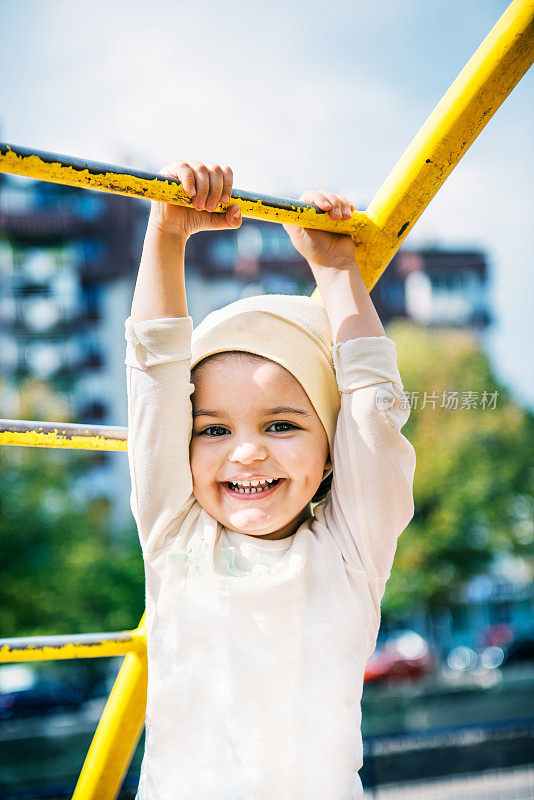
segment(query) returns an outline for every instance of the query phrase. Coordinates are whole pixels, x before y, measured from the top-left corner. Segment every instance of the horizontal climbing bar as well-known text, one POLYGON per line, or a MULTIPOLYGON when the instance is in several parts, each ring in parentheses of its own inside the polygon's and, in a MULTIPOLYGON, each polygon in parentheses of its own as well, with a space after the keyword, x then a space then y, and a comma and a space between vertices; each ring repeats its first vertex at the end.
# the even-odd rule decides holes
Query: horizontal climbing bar
POLYGON ((78 634, 68 635, 23 637, 0 639, 0 663, 65 659, 107 657, 124 655, 131 652, 136 652, 142 654, 146 653, 146 632, 142 629, 110 633, 78 634))
MULTIPOLYGON (((411 229, 456 165, 502 103, 534 61, 534 0, 514 0, 510 5, 445 94, 376 194, 365 213, 355 212, 349 221, 333 221, 326 213, 312 205, 294 200, 251 194, 234 188, 231 204, 240 205, 243 216, 353 235, 356 251, 356 259, 368 290, 372 289, 411 229)), ((155 174, 23 148, 16 145, 0 144, 0 171, 57 183, 191 206, 191 199, 186 196, 179 181, 155 174)), ((220 204, 216 209, 222 211, 228 206, 220 204)))
POLYGON ((147 686, 146 619, 144 611, 137 629, 110 633, 80 634, 57 636, 43 636, 0 639, 0 663, 114 656, 125 656, 93 738, 73 795, 73 800, 110 800, 117 797, 123 780, 144 727, 147 686))
POLYGON ((0 419, 0 445, 58 448, 107 451, 127 451, 127 428, 118 426, 87 425, 71 423, 26 421, 0 419))
MULTIPOLYGON (((0 171, 50 182, 122 195, 138 197, 192 207, 192 200, 185 193, 179 181, 158 174, 75 158, 65 155, 33 150, 5 143, 0 143, 0 171)), ((340 233, 357 234, 365 224, 366 218, 362 212, 354 212, 351 219, 344 221, 332 220, 329 214, 311 204, 302 203, 296 200, 253 194, 233 188, 230 204, 218 204, 215 210, 220 212, 232 205, 239 205, 243 216, 271 222, 291 224, 340 233)))

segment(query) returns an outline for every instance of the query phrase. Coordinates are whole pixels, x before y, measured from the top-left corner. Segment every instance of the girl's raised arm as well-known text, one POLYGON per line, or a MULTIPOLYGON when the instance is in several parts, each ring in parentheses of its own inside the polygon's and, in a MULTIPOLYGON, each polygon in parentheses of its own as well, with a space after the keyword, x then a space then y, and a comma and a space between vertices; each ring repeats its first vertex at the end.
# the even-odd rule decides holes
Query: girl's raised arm
MULTIPOLYGON (((352 237, 292 227, 286 227, 295 246, 308 260, 330 321, 334 345, 333 356, 341 401, 334 445, 334 469, 332 489, 326 502, 315 509, 316 516, 332 533, 347 563, 356 570, 366 573, 372 601, 378 618, 380 602, 392 564, 398 538, 413 516, 413 480, 415 465, 415 451, 401 431, 410 414, 398 369, 394 342, 386 336, 354 257, 352 237)), ((334 219, 349 218, 352 210, 347 200, 329 192, 306 192, 301 198, 327 210, 334 219)))
POLYGON ((206 230, 238 228, 241 223, 239 206, 230 206, 225 213, 212 213, 218 204, 230 202, 233 177, 230 167, 221 167, 217 165, 205 165, 198 161, 174 163, 163 169, 160 174, 181 182, 185 193, 192 199, 193 208, 152 201, 151 208, 131 310, 131 322, 167 317, 188 317, 185 282, 184 256, 187 239, 196 232, 206 230))
POLYGON ((197 162, 181 162, 165 169, 162 174, 181 181, 185 191, 192 199, 193 209, 153 201, 130 316, 126 322, 126 349, 128 412, 128 454, 132 487, 131 505, 144 553, 148 555, 162 549, 177 530, 181 514, 193 501, 189 454, 192 420, 190 396, 194 388, 190 381, 191 339, 193 322, 188 313, 185 284, 184 256, 187 239, 197 231, 240 227, 241 219, 238 206, 231 207, 224 213, 212 213, 219 202, 229 202, 232 183, 231 169, 197 162))

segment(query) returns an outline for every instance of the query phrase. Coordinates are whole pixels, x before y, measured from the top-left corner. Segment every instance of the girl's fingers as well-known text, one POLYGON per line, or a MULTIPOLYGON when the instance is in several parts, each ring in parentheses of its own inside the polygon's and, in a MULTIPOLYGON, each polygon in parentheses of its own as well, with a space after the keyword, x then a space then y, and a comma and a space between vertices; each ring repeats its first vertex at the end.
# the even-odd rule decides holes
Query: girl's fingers
POLYGON ((205 207, 208 212, 213 212, 220 201, 223 190, 223 172, 220 166, 215 164, 208 164, 209 178, 209 192, 205 207))
POLYGON ((195 196, 196 192, 195 183, 195 178, 193 170, 188 163, 183 162, 178 165, 177 172, 177 176, 181 183, 186 194, 191 197, 195 196))
POLYGON ((223 188, 222 193, 221 202, 225 204, 230 202, 233 180, 233 172, 229 166, 222 167, 223 181, 223 188))
POLYGON ((321 207, 329 211, 331 218, 336 219, 349 219, 352 215, 354 208, 345 197, 328 191, 324 191, 320 193, 322 200, 321 207))
POLYGON ((199 211, 205 210, 212 213, 219 203, 228 204, 231 199, 233 172, 229 166, 222 167, 217 164, 205 164, 199 161, 187 162, 183 161, 173 163, 163 168, 159 174, 168 178, 176 179, 180 181, 186 195, 192 199, 192 206, 199 211))
POLYGON ((308 190, 301 195, 300 200, 313 204, 329 213, 332 219, 347 219, 351 217, 354 207, 345 197, 326 190, 318 190, 316 191, 308 190))
POLYGON ((240 227, 242 220, 240 207, 236 205, 231 205, 226 211, 225 216, 227 223, 233 227, 240 227))
POLYGON ((354 207, 345 196, 339 196, 342 206, 342 213, 345 218, 349 218, 352 214, 354 207))
POLYGON ((341 220, 343 215, 342 212, 342 204, 340 198, 335 193, 327 191, 323 191, 321 192, 329 203, 330 202, 331 207, 329 211, 329 216, 333 219, 341 220))
POLYGON ((332 209, 332 202, 328 198, 324 192, 316 192, 317 200, 313 202, 317 205, 324 210, 328 211, 332 209))
POLYGON ((191 162, 195 178, 196 192, 193 201, 193 206, 199 211, 204 209, 206 200, 208 196, 210 188, 210 177, 208 169, 203 163, 196 161, 191 162))

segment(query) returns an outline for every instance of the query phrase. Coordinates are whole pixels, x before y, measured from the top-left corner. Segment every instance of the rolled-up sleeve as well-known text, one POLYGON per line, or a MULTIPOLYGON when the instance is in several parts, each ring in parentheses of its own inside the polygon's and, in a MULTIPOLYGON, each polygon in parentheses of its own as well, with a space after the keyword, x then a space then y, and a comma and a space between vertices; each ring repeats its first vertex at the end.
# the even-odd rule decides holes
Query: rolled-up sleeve
POLYGON ((415 450, 400 431, 409 417, 409 408, 398 369, 395 343, 386 336, 353 339, 333 346, 333 358, 341 400, 334 444, 334 466, 332 488, 322 510, 326 524, 339 546, 345 559, 353 568, 365 571, 370 579, 377 579, 375 599, 379 601, 392 566, 398 538, 413 516, 413 481, 415 466, 415 450))
POLYGON ((191 341, 193 322, 191 317, 157 319, 133 323, 130 316, 125 323, 126 353, 125 357, 128 401, 128 457, 131 481, 131 509, 136 522, 143 552, 148 554, 163 547, 176 530, 178 517, 194 502, 189 457, 189 447, 192 428, 192 409, 190 397, 194 387, 190 381, 191 341))

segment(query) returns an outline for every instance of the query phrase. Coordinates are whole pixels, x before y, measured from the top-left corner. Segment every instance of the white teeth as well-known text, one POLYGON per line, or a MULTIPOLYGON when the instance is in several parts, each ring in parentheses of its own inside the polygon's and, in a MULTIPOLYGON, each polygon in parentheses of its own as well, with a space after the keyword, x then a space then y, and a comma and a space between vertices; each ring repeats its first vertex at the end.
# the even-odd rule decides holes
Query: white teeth
POLYGON ((257 487, 258 485, 265 486, 273 482, 275 479, 269 478, 261 479, 255 479, 250 481, 230 482, 240 487, 257 487))
POLYGON ((230 488, 235 492, 248 494, 261 492, 267 490, 276 479, 271 478, 267 478, 263 479, 255 479, 251 481, 243 481, 238 483, 229 481, 230 488))

